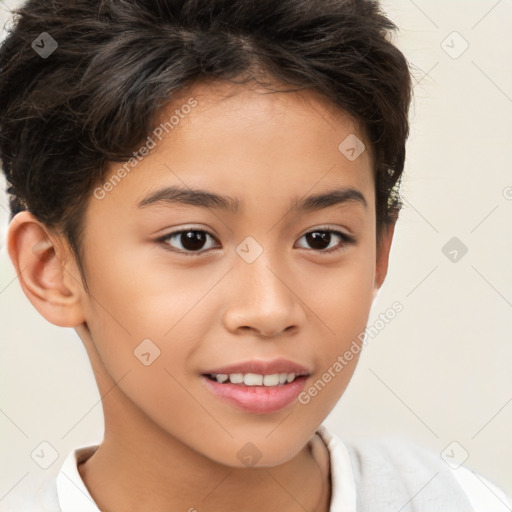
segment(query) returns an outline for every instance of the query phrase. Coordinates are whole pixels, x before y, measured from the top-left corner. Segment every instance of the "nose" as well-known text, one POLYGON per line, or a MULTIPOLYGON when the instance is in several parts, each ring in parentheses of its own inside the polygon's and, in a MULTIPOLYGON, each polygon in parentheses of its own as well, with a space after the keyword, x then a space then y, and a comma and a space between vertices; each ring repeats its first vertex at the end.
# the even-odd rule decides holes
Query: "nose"
POLYGON ((294 333, 305 323, 306 316, 303 306, 305 297, 301 297, 301 290, 294 290, 300 282, 285 265, 280 264, 266 256, 265 252, 251 264, 241 260, 236 263, 231 275, 233 285, 231 299, 224 315, 224 321, 226 328, 232 332, 241 331, 252 331, 258 335, 267 338, 273 338, 284 332, 294 333))

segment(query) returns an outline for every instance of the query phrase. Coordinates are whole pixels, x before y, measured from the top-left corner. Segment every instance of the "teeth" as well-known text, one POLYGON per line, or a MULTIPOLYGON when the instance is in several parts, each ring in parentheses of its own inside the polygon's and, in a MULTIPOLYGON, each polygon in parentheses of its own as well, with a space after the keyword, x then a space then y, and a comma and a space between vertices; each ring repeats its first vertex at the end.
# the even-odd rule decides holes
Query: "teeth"
POLYGON ((249 373, 244 375, 244 384, 248 386, 250 386, 259 385, 259 386, 263 385, 263 376, 261 375, 249 373))
POLYGON ((283 373, 267 375, 263 375, 251 373, 246 374, 238 373, 233 374, 221 374, 211 375, 217 382, 222 383, 229 382, 233 384, 243 384, 247 386, 263 386, 273 387, 293 382, 297 375, 293 373, 283 373))
POLYGON ((270 375, 265 375, 262 380, 263 380, 263 384, 266 386, 277 386, 279 383, 279 375, 277 374, 274 374, 270 375))
POLYGON ((229 376, 228 376, 231 383, 235 384, 239 384, 243 382, 244 381, 244 377, 243 374, 239 373, 235 374, 229 374, 229 376))

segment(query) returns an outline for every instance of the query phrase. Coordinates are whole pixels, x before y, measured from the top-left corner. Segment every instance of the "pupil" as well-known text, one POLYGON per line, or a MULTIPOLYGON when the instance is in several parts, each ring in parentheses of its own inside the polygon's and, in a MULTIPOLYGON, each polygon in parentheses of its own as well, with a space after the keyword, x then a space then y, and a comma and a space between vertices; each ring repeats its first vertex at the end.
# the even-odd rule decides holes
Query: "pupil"
POLYGON ((188 250, 194 250, 201 249, 205 242, 205 233, 198 231, 188 231, 181 234, 181 242, 184 248, 188 250))
POLYGON ((310 246, 316 249, 325 249, 329 245, 331 233, 327 232, 313 232, 306 235, 308 243, 310 246))
MULTIPOLYGON (((181 233, 181 242, 184 248, 192 251, 201 249, 206 241, 205 232, 191 230, 181 233)), ((329 246, 331 233, 327 232, 313 232, 306 235, 309 245, 315 249, 324 249, 329 246)))

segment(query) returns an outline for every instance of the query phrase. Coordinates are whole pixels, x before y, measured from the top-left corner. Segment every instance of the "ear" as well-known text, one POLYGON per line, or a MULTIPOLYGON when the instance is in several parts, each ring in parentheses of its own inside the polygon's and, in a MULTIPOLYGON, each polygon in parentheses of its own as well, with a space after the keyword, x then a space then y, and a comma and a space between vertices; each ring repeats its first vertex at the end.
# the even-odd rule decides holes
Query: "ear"
POLYGON ((377 294, 384 281, 387 274, 390 250, 393 238, 396 221, 388 225, 384 230, 376 251, 376 269, 374 285, 374 299, 377 294))
POLYGON ((78 268, 69 248, 62 236, 54 233, 27 211, 17 213, 10 223, 7 238, 7 247, 10 258, 14 266, 21 286, 26 296, 43 317, 53 324, 64 327, 73 327, 80 324, 85 320, 82 312, 81 301, 84 291, 78 268))

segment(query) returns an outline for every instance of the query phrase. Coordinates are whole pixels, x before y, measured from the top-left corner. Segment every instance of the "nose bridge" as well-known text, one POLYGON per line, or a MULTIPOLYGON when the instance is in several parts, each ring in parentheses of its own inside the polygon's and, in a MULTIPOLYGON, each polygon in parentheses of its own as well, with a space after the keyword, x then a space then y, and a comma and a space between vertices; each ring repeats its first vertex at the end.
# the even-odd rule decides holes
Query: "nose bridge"
POLYGON ((282 269, 286 268, 285 254, 279 252, 280 248, 270 246, 276 243, 271 236, 266 236, 264 244, 259 243, 254 237, 249 237, 238 246, 237 251, 239 257, 235 269, 239 279, 243 282, 254 298, 266 298, 267 301, 276 299, 279 300, 285 299, 289 292, 284 285, 283 281, 288 273, 282 269))
POLYGON ((286 254, 280 254, 277 245, 270 249, 270 244, 274 243, 272 235, 265 236, 265 246, 252 237, 247 237, 236 249, 238 255, 235 261, 235 267, 232 274, 236 289, 236 306, 228 307, 228 321, 231 328, 243 327, 251 327, 267 335, 274 335, 292 325, 296 325, 302 321, 300 301, 293 292, 292 277, 287 269, 286 254))

